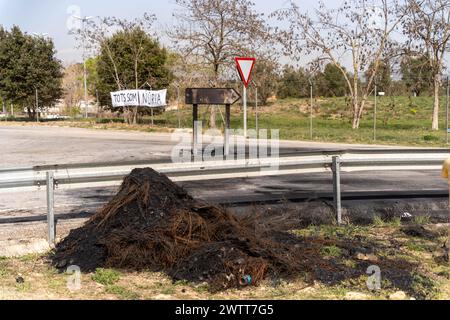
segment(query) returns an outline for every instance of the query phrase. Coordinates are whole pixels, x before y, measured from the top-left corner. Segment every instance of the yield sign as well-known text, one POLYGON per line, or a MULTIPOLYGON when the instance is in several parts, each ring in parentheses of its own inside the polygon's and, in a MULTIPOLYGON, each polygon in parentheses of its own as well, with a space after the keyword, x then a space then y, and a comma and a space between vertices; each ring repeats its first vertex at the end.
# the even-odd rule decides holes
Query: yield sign
POLYGON ((249 84, 251 79, 251 74, 256 61, 256 59, 255 58, 243 57, 236 57, 235 60, 240 77, 246 88, 249 84))

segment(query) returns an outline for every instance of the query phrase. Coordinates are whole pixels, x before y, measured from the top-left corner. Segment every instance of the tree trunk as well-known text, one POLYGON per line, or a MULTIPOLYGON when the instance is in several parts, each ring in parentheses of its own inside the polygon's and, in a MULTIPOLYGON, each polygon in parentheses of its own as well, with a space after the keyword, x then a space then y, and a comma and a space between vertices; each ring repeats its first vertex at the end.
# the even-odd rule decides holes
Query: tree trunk
MULTIPOLYGON (((356 71, 353 80, 353 85, 352 100, 353 118, 352 125, 352 129, 358 129, 360 120, 359 117, 359 93, 358 82, 357 73, 356 71)), ((355 71, 356 70, 358 68, 354 67, 355 71)))
POLYGON ((434 78, 434 84, 433 82, 434 90, 434 103, 433 107, 432 126, 432 130, 439 130, 439 103, 440 83, 440 74, 436 74, 434 78))
MULTIPOLYGON (((210 128, 212 129, 216 129, 216 106, 211 106, 210 109, 210 128)), ((218 86, 219 74, 219 63, 215 62, 217 63, 214 63, 214 87, 216 87, 218 86)))
POLYGON ((29 119, 33 119, 34 117, 34 113, 33 115, 32 111, 30 107, 27 107, 27 111, 29 119))
POLYGON ((138 107, 134 107, 132 110, 132 117, 133 125, 136 125, 137 123, 138 107))
POLYGON ((359 107, 357 98, 353 97, 352 99, 353 117, 352 125, 352 129, 358 129, 359 127, 360 120, 359 117, 359 107))
POLYGON ((354 110, 352 126, 353 129, 359 129, 360 123, 360 121, 362 117, 366 99, 368 98, 364 97, 361 101, 354 101, 354 110))

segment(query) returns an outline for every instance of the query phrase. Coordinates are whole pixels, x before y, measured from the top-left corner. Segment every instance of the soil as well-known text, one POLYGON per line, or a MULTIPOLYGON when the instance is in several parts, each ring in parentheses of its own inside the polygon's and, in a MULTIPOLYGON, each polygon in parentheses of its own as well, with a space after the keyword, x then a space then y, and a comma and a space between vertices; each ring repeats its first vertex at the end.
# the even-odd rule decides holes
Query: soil
POLYGON ((253 219, 239 219, 225 209, 194 199, 181 187, 172 182, 164 175, 149 168, 133 170, 131 174, 125 178, 117 195, 83 226, 70 232, 68 236, 58 244, 51 258, 54 265, 61 269, 70 264, 78 265, 83 271, 91 272, 100 267, 110 267, 134 270, 146 269, 165 272, 175 280, 207 282, 211 291, 250 285, 256 285, 270 274, 290 276, 303 271, 312 271, 305 254, 312 254, 307 246, 302 249, 277 240, 253 219))
MULTIPOLYGON (((340 234, 335 236, 320 234, 301 235, 290 232, 301 223, 306 212, 284 210, 278 214, 270 210, 257 210, 246 216, 239 218, 226 209, 193 198, 184 189, 153 169, 134 169, 124 180, 116 196, 80 228, 72 230, 66 238, 59 242, 50 257, 52 264, 63 272, 68 265, 78 265, 83 272, 94 272, 98 267, 122 269, 128 271, 152 271, 165 272, 173 281, 182 280, 200 284, 207 283, 210 291, 215 292, 233 288, 259 285, 263 279, 274 281, 300 279, 312 286, 315 280, 330 286, 337 284, 358 282, 362 275, 366 276, 368 267, 375 264, 383 270, 383 276, 395 290, 400 289, 418 298, 427 298, 434 289, 431 283, 422 281, 419 265, 400 257, 402 246, 394 239, 388 243, 384 240, 371 240, 365 236, 340 234)), ((430 233, 411 228, 402 232, 431 237, 430 233)))
POLYGON ((402 228, 401 229, 402 232, 409 236, 414 237, 423 238, 432 240, 437 238, 441 235, 437 232, 426 229, 424 226, 418 225, 410 225, 402 228))

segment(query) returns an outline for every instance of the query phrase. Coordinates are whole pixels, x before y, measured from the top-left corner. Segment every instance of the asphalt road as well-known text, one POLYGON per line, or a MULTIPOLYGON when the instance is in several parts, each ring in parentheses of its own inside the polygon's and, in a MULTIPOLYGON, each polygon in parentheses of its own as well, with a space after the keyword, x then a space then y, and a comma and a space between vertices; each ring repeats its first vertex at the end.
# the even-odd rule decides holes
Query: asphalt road
MULTIPOLYGON (((172 140, 171 133, 152 133, 105 130, 47 126, 16 126, 0 124, 0 148, 1 152, 0 163, 0 168, 8 168, 35 165, 77 163, 111 161, 134 160, 144 160, 169 158, 173 148, 179 141, 179 137, 172 140)), ((280 145, 280 153, 289 152, 320 150, 330 150, 354 148, 379 148, 383 146, 369 145, 360 145, 282 141, 280 145)), ((188 139, 191 134, 187 133, 188 139)))

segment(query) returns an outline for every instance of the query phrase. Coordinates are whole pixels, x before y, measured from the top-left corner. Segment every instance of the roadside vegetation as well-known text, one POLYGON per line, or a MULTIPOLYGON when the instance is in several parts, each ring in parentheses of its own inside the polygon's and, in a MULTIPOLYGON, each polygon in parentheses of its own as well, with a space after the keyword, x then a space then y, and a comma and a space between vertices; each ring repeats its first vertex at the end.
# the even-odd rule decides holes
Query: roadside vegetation
MULTIPOLYGON (((376 140, 373 139, 373 116, 374 98, 369 99, 365 115, 358 130, 352 130, 351 122, 347 116, 348 110, 346 98, 318 98, 314 100, 313 126, 313 141, 324 142, 358 143, 434 147, 446 147, 446 136, 445 129, 438 131, 432 131, 430 114, 433 106, 433 97, 412 97, 396 96, 394 97, 378 97, 377 108, 377 127, 376 140)), ((309 98, 287 98, 276 100, 270 100, 265 107, 258 107, 260 129, 280 129, 280 139, 310 141, 309 122, 309 98)), ((189 106, 180 106, 180 111, 171 110, 155 115, 152 126, 150 116, 142 118, 139 124, 129 125, 121 118, 73 118, 69 120, 44 120, 40 125, 71 126, 76 127, 102 129, 131 130, 147 132, 171 132, 179 127, 191 129, 192 111, 189 106)), ((232 119, 232 128, 242 128, 242 116, 239 104, 233 108, 232 119)), ((15 118, 1 119, 0 124, 36 125, 36 122, 31 122, 26 119, 15 118)), ((204 130, 208 129, 209 121, 209 111, 206 107, 200 109, 200 118, 203 122, 204 130)), ((249 107, 249 128, 255 128, 255 107, 249 107)), ((445 110, 441 110, 441 128, 445 128, 445 110)), ((219 116, 218 127, 223 130, 223 121, 219 116)), ((445 103, 445 97, 441 97, 442 102, 445 103)))

